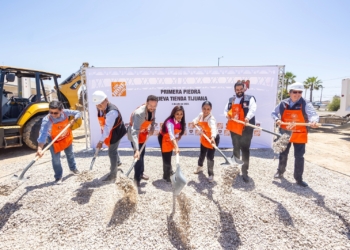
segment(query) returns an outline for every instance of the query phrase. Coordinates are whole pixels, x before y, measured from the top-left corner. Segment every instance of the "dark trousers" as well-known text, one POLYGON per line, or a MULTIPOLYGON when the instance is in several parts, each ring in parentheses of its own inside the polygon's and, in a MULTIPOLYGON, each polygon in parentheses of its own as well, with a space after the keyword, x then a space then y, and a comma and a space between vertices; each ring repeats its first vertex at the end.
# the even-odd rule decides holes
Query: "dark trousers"
MULTIPOLYGON (((293 143, 294 149, 294 155, 295 159, 294 168, 294 177, 297 182, 298 182, 302 181, 302 177, 304 170, 304 165, 305 143, 293 143)), ((291 148, 291 143, 288 143, 287 148, 281 153, 280 153, 279 158, 278 173, 283 174, 286 170, 287 161, 290 148, 291 148)))
MULTIPOLYGON (((169 152, 162 152, 163 168, 163 179, 169 180, 172 172, 172 167, 171 160, 173 152, 171 151, 169 152)), ((162 141, 163 137, 160 133, 158 136, 158 141, 160 145, 161 150, 162 148, 162 141)))
POLYGON ((108 153, 110 160, 111 165, 110 168, 110 174, 114 176, 118 175, 117 174, 117 166, 120 162, 119 152, 118 151, 118 147, 120 143, 120 140, 116 142, 112 144, 111 143, 108 149, 108 153))
MULTIPOLYGON (((198 161, 198 166, 203 167, 203 163, 205 159, 206 156, 207 158, 207 162, 211 161, 214 166, 214 160, 215 148, 210 149, 205 147, 201 144, 200 145, 200 155, 198 161)), ((216 146, 219 146, 220 138, 220 137, 218 134, 215 139, 216 146)), ((214 175, 213 170, 213 169, 208 167, 208 175, 210 176, 214 175)))
MULTIPOLYGON (((134 170, 134 179, 139 182, 141 181, 141 178, 144 172, 144 158, 146 147, 146 145, 141 153, 139 160, 135 163, 134 170)), ((140 150, 144 143, 139 143, 139 150, 140 150)), ((131 145, 133 145, 132 142, 131 145)), ((135 154, 135 151, 134 152, 135 154)))
POLYGON ((248 174, 249 165, 250 149, 251 142, 253 134, 253 129, 249 128, 246 127, 243 131, 242 135, 239 135, 230 131, 231 135, 232 143, 234 148, 233 150, 233 154, 236 158, 240 159, 240 151, 242 151, 242 160, 244 163, 242 166, 242 175, 247 176, 248 174))

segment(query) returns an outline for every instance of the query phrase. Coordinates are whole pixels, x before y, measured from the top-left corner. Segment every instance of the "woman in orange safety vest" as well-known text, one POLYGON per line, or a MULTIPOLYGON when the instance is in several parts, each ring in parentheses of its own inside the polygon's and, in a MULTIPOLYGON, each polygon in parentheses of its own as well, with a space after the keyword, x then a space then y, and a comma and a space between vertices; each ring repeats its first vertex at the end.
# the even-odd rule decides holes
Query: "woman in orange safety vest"
POLYGON ((170 177, 172 173, 172 167, 171 162, 172 152, 175 151, 175 155, 179 153, 178 141, 180 140, 186 128, 185 117, 185 112, 183 106, 175 106, 172 111, 169 117, 165 119, 160 132, 158 136, 158 140, 161 148, 162 153, 163 167, 163 179, 170 183, 170 177))
POLYGON ((198 166, 194 173, 197 174, 203 171, 203 163, 206 156, 207 158, 207 163, 208 171, 209 179, 208 177, 209 182, 213 182, 214 174, 213 170, 214 166, 214 160, 215 148, 212 146, 214 145, 218 146, 220 139, 217 128, 216 124, 216 120, 212 114, 211 115, 212 106, 211 102, 205 101, 202 105, 202 111, 193 121, 193 123, 201 127, 202 131, 210 140, 210 142, 201 134, 200 141, 201 145, 200 146, 200 155, 198 161, 198 166))

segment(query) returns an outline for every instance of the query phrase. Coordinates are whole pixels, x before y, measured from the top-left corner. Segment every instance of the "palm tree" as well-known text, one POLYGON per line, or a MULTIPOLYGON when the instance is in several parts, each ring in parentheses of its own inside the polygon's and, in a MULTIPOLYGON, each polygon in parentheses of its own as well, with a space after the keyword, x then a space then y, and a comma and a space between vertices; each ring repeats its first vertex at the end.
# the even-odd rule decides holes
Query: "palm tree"
POLYGON ((306 97, 307 91, 310 87, 310 83, 309 78, 303 82, 305 90, 304 98, 306 101, 306 97))
POLYGON ((309 83, 310 87, 310 100, 312 103, 312 94, 313 90, 320 90, 318 89, 324 87, 321 85, 322 81, 316 77, 310 77, 305 81, 309 83))
POLYGON ((291 72, 286 72, 284 76, 284 83, 286 91, 288 92, 288 85, 289 85, 296 82, 295 80, 296 76, 297 75, 295 75, 291 72))

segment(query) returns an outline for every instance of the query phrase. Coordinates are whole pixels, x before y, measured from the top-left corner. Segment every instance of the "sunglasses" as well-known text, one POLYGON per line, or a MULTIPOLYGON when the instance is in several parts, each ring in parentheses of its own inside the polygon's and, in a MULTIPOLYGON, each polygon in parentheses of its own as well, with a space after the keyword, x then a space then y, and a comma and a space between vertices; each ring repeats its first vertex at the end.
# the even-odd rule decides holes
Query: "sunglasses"
POLYGON ((302 91, 292 91, 293 94, 302 94, 302 91))
POLYGON ((60 113, 58 112, 48 112, 52 115, 58 115, 60 113))

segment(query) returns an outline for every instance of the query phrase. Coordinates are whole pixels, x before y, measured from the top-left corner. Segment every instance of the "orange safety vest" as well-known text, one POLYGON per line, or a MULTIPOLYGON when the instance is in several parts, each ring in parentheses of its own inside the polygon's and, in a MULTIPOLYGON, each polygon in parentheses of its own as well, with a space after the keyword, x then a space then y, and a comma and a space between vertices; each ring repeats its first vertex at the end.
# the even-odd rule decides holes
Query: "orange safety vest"
MULTIPOLYGON (((112 134, 113 130, 119 126, 121 122, 121 119, 119 119, 119 122, 111 129, 108 137, 104 140, 104 144, 109 147, 110 145, 110 141, 112 137, 112 134)), ((105 115, 106 115, 105 111, 104 110, 104 115, 102 117, 98 117, 98 119, 101 129, 101 133, 103 133, 104 127, 106 123, 105 115)), ((119 114, 120 116, 120 113, 119 114)))
POLYGON ((141 144, 145 142, 147 138, 148 133, 148 129, 152 122, 153 121, 144 121, 141 126, 140 129, 139 137, 138 140, 139 138, 139 143, 141 144))
MULTIPOLYGON (((53 144, 54 151, 56 154, 62 151, 67 148, 72 144, 73 140, 73 136, 71 128, 68 128, 53 144)), ((65 118, 66 119, 62 121, 54 124, 50 116, 50 119, 52 123, 51 134, 51 138, 53 139, 57 137, 57 136, 69 123, 68 117, 64 114, 65 118)))
MULTIPOLYGON (((280 127, 285 130, 293 131, 292 132, 292 136, 291 134, 290 142, 295 143, 307 143, 307 130, 306 126, 296 126, 292 129, 288 129, 286 125, 281 125, 280 127)), ((281 118, 282 122, 291 123, 293 122, 298 123, 305 123, 305 119, 303 115, 302 108, 302 106, 300 110, 289 110, 285 109, 281 118)))
MULTIPOLYGON (((162 152, 171 152, 174 148, 172 141, 171 142, 169 133, 165 133, 164 135, 163 133, 162 144, 162 152)), ((174 135, 180 134, 179 133, 183 130, 178 129, 174 129, 174 135)))
MULTIPOLYGON (((148 133, 148 129, 149 127, 152 123, 152 121, 147 121, 146 119, 141 125, 138 140, 139 138, 139 143, 141 144, 145 142, 147 138, 148 133)), ((132 116, 136 110, 143 105, 147 105, 146 104, 142 104, 141 106, 137 107, 131 115, 130 118, 130 124, 128 125, 132 126, 133 125, 132 120, 132 116)))
MULTIPOLYGON (((201 127, 204 134, 210 139, 211 137, 211 129, 208 124, 208 122, 204 122, 204 121, 202 122, 198 122, 198 123, 201 127)), ((209 142, 208 141, 203 135, 201 135, 200 140, 201 144, 205 147, 211 149, 213 149, 213 147, 211 143, 209 142)))
MULTIPOLYGON (((244 111, 241 105, 242 104, 232 104, 232 105, 231 109, 227 113, 230 118, 232 118, 243 121, 243 122, 245 121, 244 116, 244 111)), ((229 119, 227 123, 226 129, 227 129, 230 131, 239 135, 242 135, 243 129, 245 125, 240 123, 235 122, 229 119)))

